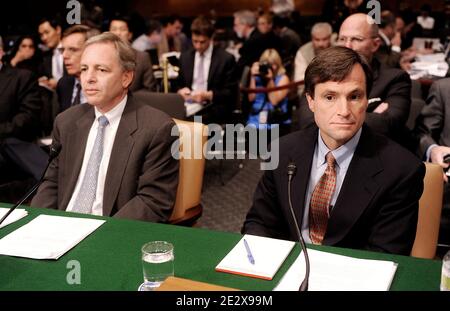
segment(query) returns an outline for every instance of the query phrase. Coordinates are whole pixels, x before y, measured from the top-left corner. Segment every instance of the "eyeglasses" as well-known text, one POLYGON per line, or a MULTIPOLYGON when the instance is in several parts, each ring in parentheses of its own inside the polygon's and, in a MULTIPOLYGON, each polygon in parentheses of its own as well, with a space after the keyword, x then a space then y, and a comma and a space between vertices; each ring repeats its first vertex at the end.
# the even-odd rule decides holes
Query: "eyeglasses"
POLYGON ((339 43, 344 44, 348 42, 349 41, 353 44, 357 43, 361 43, 365 41, 366 40, 373 39, 377 37, 375 36, 373 36, 368 38, 356 36, 357 37, 350 37, 340 36, 337 41, 339 43))

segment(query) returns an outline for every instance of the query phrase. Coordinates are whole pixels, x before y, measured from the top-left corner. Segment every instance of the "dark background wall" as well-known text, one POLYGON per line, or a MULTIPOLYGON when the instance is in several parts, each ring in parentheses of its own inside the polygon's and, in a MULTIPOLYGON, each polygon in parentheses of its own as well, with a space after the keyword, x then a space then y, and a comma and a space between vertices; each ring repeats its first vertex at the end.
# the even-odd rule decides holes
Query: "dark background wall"
MULTIPOLYGON (((211 9, 215 10, 218 16, 231 16, 236 10, 243 9, 249 9, 254 10, 259 7, 266 9, 270 7, 271 0, 131 0, 127 1, 121 0, 82 0, 88 7, 97 4, 104 8, 104 15, 107 16, 116 11, 138 14, 144 17, 159 16, 173 14, 177 14, 184 17, 192 17, 202 14, 208 15, 211 9)), ((1 2, 0 15, 0 34, 23 33, 27 33, 30 29, 36 31, 36 25, 42 16, 59 16, 64 20, 69 10, 65 8, 68 1, 64 0, 7 0, 1 2)), ((382 9, 389 9, 395 12, 409 5, 413 10, 418 10, 423 3, 431 3, 433 7, 433 11, 438 12, 443 10, 444 0, 428 1, 430 0, 403 0, 399 1, 381 0, 382 9)), ((300 12, 301 15, 311 16, 316 16, 320 15, 324 4, 327 0, 295 0, 296 7, 300 12)))

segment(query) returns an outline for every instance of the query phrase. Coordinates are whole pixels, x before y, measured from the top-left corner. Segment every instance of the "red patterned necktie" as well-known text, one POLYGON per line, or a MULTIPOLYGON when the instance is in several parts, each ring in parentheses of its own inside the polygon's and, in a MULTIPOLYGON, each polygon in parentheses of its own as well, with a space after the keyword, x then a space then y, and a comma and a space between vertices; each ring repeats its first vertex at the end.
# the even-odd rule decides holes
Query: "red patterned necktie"
POLYGON ((311 197, 309 216, 309 223, 310 239, 313 244, 321 244, 326 231, 329 215, 329 208, 332 196, 335 190, 336 184, 336 177, 335 160, 331 152, 328 152, 326 156, 327 168, 315 187, 311 197))

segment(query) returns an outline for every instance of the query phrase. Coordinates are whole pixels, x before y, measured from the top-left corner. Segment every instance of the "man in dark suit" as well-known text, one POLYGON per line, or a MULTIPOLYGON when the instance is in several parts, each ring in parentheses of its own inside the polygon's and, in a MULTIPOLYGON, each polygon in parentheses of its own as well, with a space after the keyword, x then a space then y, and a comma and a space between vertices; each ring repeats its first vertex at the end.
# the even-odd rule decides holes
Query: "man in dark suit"
POLYGON ((43 54, 43 62, 41 70, 43 77, 40 77, 39 82, 42 85, 50 89, 55 90, 59 79, 66 73, 64 67, 62 54, 60 50, 62 46, 61 41, 62 29, 57 20, 45 18, 39 22, 38 31, 42 41, 49 50, 43 54))
POLYGON ((381 13, 381 23, 379 27, 379 32, 380 46, 377 51, 375 55, 381 63, 390 67, 400 68, 401 49, 400 47, 401 43, 400 34, 396 28, 396 17, 391 11, 386 10, 381 13))
POLYGON ((259 60, 262 53, 267 49, 274 48, 282 55, 282 48, 279 43, 277 47, 275 42, 259 32, 256 28, 256 18, 254 13, 248 10, 242 10, 234 13, 234 30, 238 37, 244 40, 242 47, 239 50, 240 57, 237 63, 236 70, 236 76, 240 78, 244 70, 245 66, 251 67, 254 62, 259 60))
POLYGON ((317 126, 293 133, 280 139, 279 166, 274 170, 265 172, 256 189, 253 204, 246 218, 242 232, 283 239, 298 240, 296 229, 289 209, 288 186, 288 165, 297 167, 292 182, 292 195, 293 209, 302 235, 307 243, 362 249, 408 255, 414 242, 418 215, 418 202, 423 190, 424 165, 412 154, 387 138, 376 134, 364 124, 367 104, 367 93, 371 84, 371 75, 368 63, 357 53, 345 47, 332 47, 319 54, 308 67, 305 77, 305 92, 317 126))
POLYGON ((59 143, 62 147, 60 155, 51 165, 42 184, 32 202, 33 206, 58 209, 76 212, 160 222, 166 222, 170 217, 175 200, 178 181, 178 163, 170 152, 176 137, 171 137, 171 131, 175 124, 168 116, 144 103, 137 102, 128 91, 133 78, 135 66, 135 54, 131 47, 111 32, 93 37, 87 42, 81 59, 81 83, 89 104, 74 106, 57 116, 53 132, 54 143, 59 143))
MULTIPOLYGON (((407 134, 405 125, 409 115, 411 100, 410 96, 411 88, 411 81, 408 74, 402 70, 388 67, 382 64, 374 57, 374 53, 378 50, 380 43, 378 36, 378 26, 374 21, 373 24, 368 23, 369 16, 361 13, 357 13, 350 16, 344 21, 339 32, 338 45, 350 48, 364 56, 371 65, 373 73, 373 85, 368 97, 368 101, 366 122, 373 130, 409 147, 411 143, 407 134)), ((301 129, 309 126, 313 124, 313 117, 307 106, 305 96, 302 97, 299 109, 299 125, 301 129)))
POLYGON ((178 92, 186 101, 204 104, 206 108, 199 113, 202 114, 205 123, 209 123, 213 122, 220 123, 227 120, 237 100, 237 81, 233 73, 235 66, 235 62, 233 57, 221 48, 213 46, 212 37, 214 33, 214 28, 210 21, 203 17, 199 17, 193 21, 191 28, 193 49, 183 52, 180 57, 180 70, 177 82, 178 92))
MULTIPOLYGON (((425 105, 416 121, 415 133, 419 141, 418 155, 425 160, 439 165, 444 169, 448 170, 449 164, 444 162, 444 157, 450 153, 450 78, 435 81, 430 88, 426 107, 425 105)), ((441 215, 441 222, 439 238, 439 242, 445 244, 450 245, 450 184, 448 180, 448 175, 444 174, 443 178, 445 182, 444 193, 444 203, 441 215)))
MULTIPOLYGON (((150 91, 156 91, 156 81, 153 74, 152 64, 150 60, 150 56, 147 52, 137 51, 136 49, 136 66, 134 79, 130 87, 130 91, 134 92, 143 89, 150 91)), ((129 43, 131 39, 133 34, 130 30, 130 23, 128 17, 115 17, 110 21, 109 31, 115 34, 120 37, 124 41, 129 43)))
POLYGON ((3 201, 14 201, 23 194, 22 191, 26 190, 27 184, 35 182, 40 178, 45 168, 48 156, 33 141, 37 136, 39 132, 39 119, 42 106, 37 80, 30 71, 26 70, 9 67, 1 62, 2 51, 3 51, 0 39, 0 170, 2 173, 0 177, 0 183, 6 183, 1 187, 0 196, 3 201), (21 179, 24 183, 18 184, 17 179, 21 179), (10 194, 17 191, 18 190, 17 194, 10 194))
POLYGON ((75 25, 65 30, 62 37, 62 47, 61 49, 67 74, 61 78, 58 82, 56 91, 58 96, 58 100, 60 105, 60 112, 61 112, 74 105, 83 104, 87 102, 85 95, 81 89, 80 75, 81 73, 80 64, 81 56, 83 52, 84 44, 87 40, 94 35, 99 33, 98 30, 93 29, 85 25, 75 25))

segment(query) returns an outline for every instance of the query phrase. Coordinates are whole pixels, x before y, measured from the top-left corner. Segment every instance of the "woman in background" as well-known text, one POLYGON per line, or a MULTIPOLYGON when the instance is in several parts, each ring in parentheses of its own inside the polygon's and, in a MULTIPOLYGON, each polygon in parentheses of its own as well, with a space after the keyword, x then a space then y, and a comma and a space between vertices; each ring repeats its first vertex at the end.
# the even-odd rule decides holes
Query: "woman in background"
MULTIPOLYGON (((291 119, 288 108, 288 96, 289 88, 284 89, 267 93, 249 93, 248 99, 251 104, 251 109, 247 124, 255 127, 259 129, 271 129, 276 126, 280 126, 280 136, 290 131, 291 119)), ((252 63, 251 72, 250 89, 257 88, 271 88, 288 85, 290 81, 283 66, 279 53, 273 49, 268 49, 263 52, 258 62, 252 63)))

